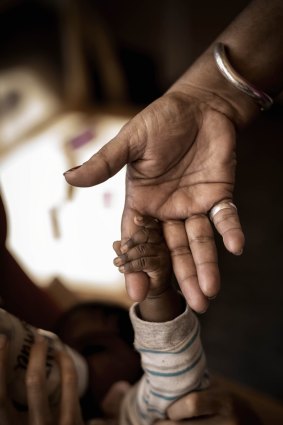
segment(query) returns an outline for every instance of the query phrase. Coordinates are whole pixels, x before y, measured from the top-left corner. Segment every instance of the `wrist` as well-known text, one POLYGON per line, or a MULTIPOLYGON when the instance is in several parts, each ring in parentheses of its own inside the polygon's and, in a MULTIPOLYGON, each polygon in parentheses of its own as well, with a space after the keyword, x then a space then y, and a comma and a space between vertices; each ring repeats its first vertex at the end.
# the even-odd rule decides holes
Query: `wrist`
POLYGON ((180 293, 175 290, 170 284, 162 292, 147 296, 146 299, 139 303, 138 308, 140 318, 146 321, 153 322, 164 322, 172 320, 183 312, 185 308, 184 300, 180 293))
POLYGON ((200 108, 204 110, 208 108, 215 110, 224 115, 232 121, 237 128, 241 128, 246 126, 250 122, 259 114, 259 109, 257 104, 248 96, 241 92, 222 76, 217 67, 213 53, 213 47, 210 47, 188 70, 168 91, 168 93, 179 93, 190 98, 197 99, 200 108))

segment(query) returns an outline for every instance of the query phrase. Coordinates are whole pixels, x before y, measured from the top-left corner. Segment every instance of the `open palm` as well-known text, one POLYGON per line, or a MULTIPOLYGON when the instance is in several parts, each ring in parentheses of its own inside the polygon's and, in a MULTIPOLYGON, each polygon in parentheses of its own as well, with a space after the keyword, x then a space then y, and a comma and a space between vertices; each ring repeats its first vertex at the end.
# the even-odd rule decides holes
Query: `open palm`
MULTIPOLYGON (((74 186, 91 186, 102 182, 112 176, 127 164, 125 206, 122 221, 122 243, 135 231, 134 216, 139 214, 152 216, 162 221, 166 241, 170 250, 174 271, 183 293, 191 307, 197 311, 204 311, 207 307, 208 302, 207 298, 215 296, 218 291, 220 282, 213 232, 207 213, 219 201, 232 199, 236 161, 235 154, 235 131, 232 122, 224 115, 214 110, 206 104, 179 93, 168 93, 157 100, 128 122, 114 139, 107 144, 96 154, 79 168, 65 174, 67 181, 74 186)), ((232 208, 220 211, 214 224, 223 237, 226 248, 234 253, 239 253, 243 247, 244 239, 236 210, 232 208)), ((141 300, 146 296, 148 285, 146 276, 141 273, 127 275, 127 287, 130 297, 135 300, 141 300)))

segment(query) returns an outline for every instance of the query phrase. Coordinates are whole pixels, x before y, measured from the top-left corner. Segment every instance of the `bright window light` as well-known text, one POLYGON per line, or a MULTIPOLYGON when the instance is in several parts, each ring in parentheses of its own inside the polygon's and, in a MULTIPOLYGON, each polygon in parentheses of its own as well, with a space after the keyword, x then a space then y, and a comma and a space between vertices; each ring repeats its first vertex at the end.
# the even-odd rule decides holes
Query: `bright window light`
POLYGON ((46 130, 29 140, 24 140, 19 147, 0 159, 0 170, 1 187, 9 219, 9 232, 7 246, 29 275, 41 286, 49 284, 55 277, 59 277, 70 288, 79 289, 75 286, 80 283, 80 288, 91 289, 95 285, 104 287, 123 284, 123 278, 113 265, 114 252, 111 246, 114 240, 120 239, 120 223, 124 200, 124 170, 108 181, 94 188, 78 188, 72 189, 66 183, 62 173, 72 166, 82 163, 119 131, 127 119, 108 115, 100 115, 89 121, 81 114, 66 114, 46 130), (93 137, 78 147, 70 143, 77 135, 92 131, 93 137))

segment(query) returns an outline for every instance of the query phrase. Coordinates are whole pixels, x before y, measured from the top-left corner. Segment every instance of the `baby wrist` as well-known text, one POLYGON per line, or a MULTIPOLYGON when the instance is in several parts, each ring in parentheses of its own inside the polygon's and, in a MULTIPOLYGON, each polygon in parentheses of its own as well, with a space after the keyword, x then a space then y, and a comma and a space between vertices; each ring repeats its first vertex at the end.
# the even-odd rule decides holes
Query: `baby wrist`
POLYGON ((148 297, 138 305, 138 310, 140 318, 146 321, 151 322, 164 322, 169 321, 173 319, 182 313, 185 309, 185 305, 183 297, 170 285, 163 292, 158 295, 148 297))

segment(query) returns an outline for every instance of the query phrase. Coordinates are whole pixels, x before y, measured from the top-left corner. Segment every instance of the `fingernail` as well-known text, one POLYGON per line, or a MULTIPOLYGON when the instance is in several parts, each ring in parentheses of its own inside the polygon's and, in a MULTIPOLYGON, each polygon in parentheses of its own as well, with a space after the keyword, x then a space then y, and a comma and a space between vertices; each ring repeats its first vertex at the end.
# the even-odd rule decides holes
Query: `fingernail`
POLYGON ((67 175, 65 174, 70 173, 77 169, 81 167, 83 165, 80 165, 76 166, 64 172, 63 175, 67 175))
POLYGON ((40 331, 39 329, 35 336, 35 340, 37 343, 41 343, 41 342, 45 341, 45 337, 40 333, 40 331))
POLYGON ((3 334, 0 334, 0 349, 2 349, 6 346, 7 342, 7 336, 3 334))
POLYGON ((143 217, 141 216, 135 216, 136 221, 143 222, 143 217))
POLYGON ((119 266, 121 263, 121 259, 118 257, 116 257, 113 261, 115 266, 119 266))
POLYGON ((123 272, 124 274, 125 268, 124 266, 120 266, 119 269, 119 270, 122 274, 123 272))
POLYGON ((123 245, 123 247, 122 245, 120 249, 123 255, 124 254, 128 251, 128 249, 127 245, 123 245))
POLYGON ((206 313, 208 309, 208 305, 204 310, 198 312, 199 315, 202 315, 206 313))
POLYGON ((243 252, 243 249, 235 253, 236 256, 240 256, 243 252))

